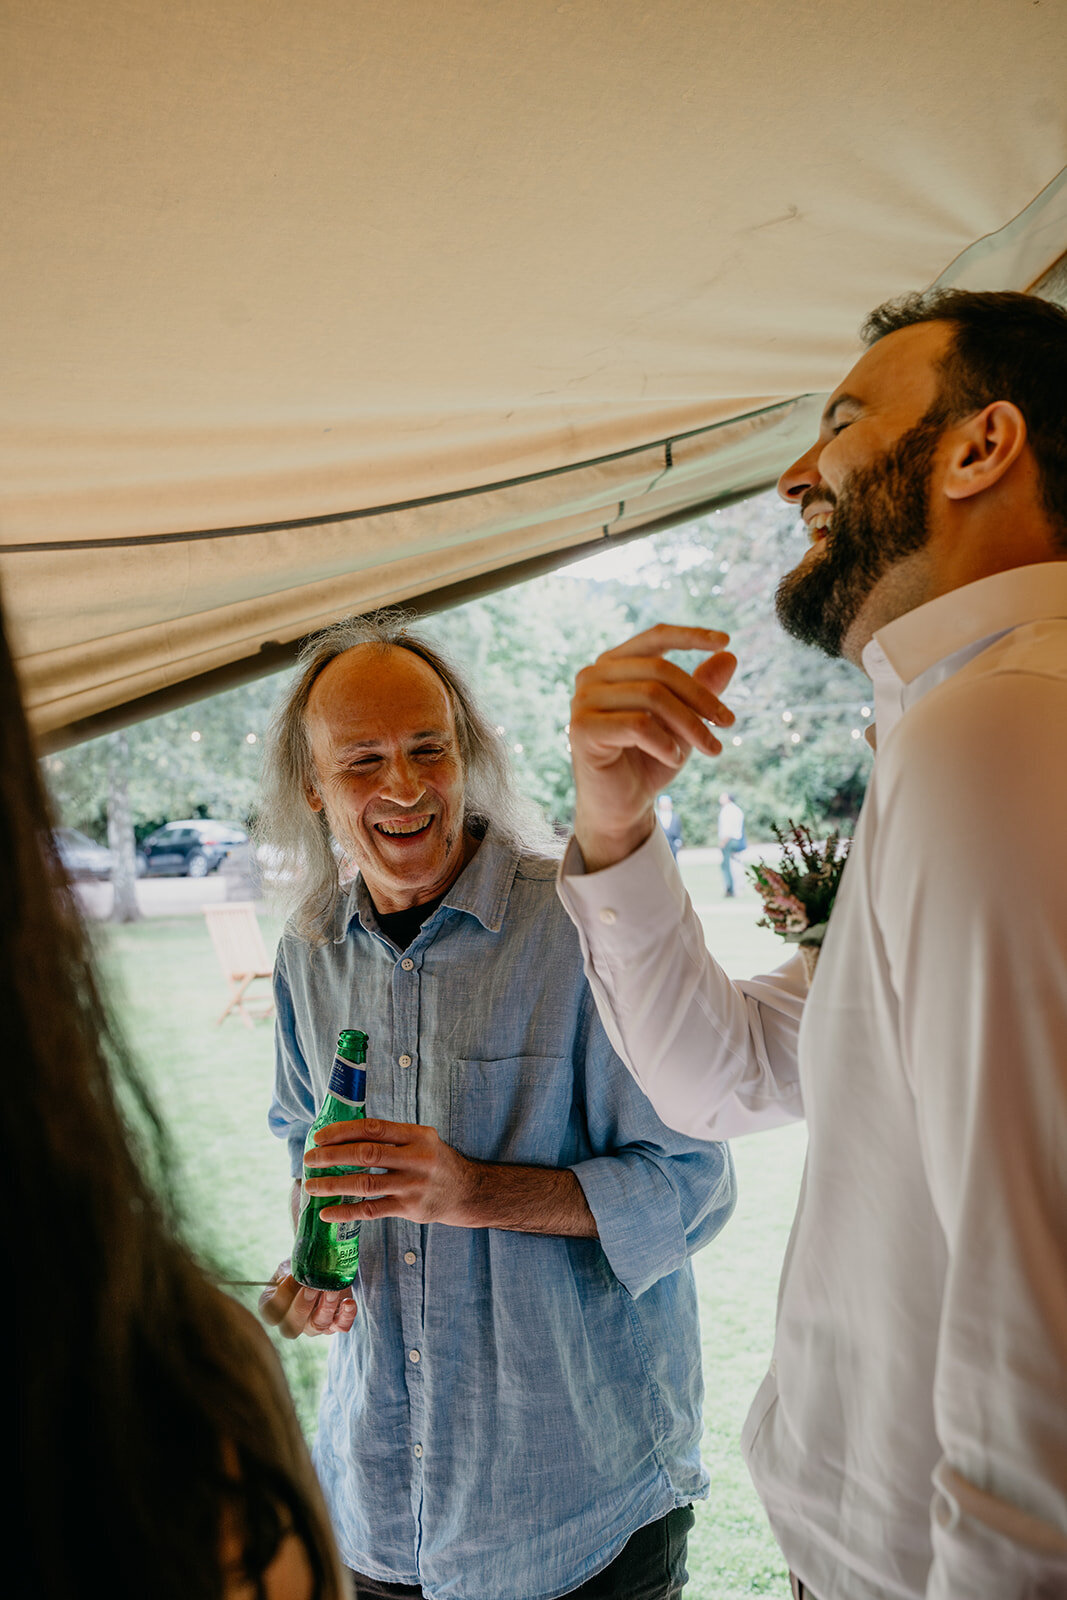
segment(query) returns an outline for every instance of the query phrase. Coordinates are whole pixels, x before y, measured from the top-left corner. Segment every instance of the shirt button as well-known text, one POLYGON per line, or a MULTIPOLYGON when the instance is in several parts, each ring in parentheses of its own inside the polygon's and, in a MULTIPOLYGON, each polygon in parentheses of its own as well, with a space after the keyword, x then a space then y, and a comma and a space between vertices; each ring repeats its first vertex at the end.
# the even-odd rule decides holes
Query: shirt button
POLYGON ((405 1253, 403 1258, 406 1264, 410 1265, 414 1265, 418 1259, 415 1252, 410 1250, 405 1253))
POLYGON ((412 1062, 412 1057, 408 1054, 401 1054, 398 1058, 398 1063, 401 1068, 407 1068, 411 1066, 412 1062))
POLYGON ((613 908, 607 907, 602 907, 599 913, 599 918, 602 923, 608 925, 616 924, 617 919, 617 913, 613 908))
POLYGON ((413 1452, 416 1458, 421 1459, 423 1455, 423 1447, 419 1444, 415 1444, 413 1452))
POLYGON ((421 1353, 416 1349, 409 1351, 409 1358, 411 1362, 417 1364, 421 1359, 421 1353))
POLYGON ((401 961, 401 966, 404 971, 411 971, 414 967, 414 961, 410 958, 406 958, 401 961))

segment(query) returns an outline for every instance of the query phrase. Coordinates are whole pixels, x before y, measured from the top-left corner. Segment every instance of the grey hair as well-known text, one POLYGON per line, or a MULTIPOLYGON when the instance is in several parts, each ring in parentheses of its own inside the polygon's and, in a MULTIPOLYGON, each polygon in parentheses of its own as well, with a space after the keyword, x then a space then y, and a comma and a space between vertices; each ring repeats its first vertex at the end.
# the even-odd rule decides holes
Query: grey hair
POLYGON ((460 671, 427 636, 412 630, 413 614, 395 608, 337 621, 307 641, 298 658, 295 675, 275 709, 265 748, 261 801, 255 831, 257 842, 265 848, 297 934, 315 945, 326 941, 341 894, 338 854, 324 810, 313 811, 306 796, 315 788, 316 778, 305 714, 313 684, 331 661, 356 646, 371 644, 383 652, 393 648, 407 650, 425 662, 443 683, 451 705, 465 781, 464 827, 480 837, 491 823, 494 836, 525 854, 558 855, 556 836, 537 806, 518 793, 505 743, 475 701, 460 671))

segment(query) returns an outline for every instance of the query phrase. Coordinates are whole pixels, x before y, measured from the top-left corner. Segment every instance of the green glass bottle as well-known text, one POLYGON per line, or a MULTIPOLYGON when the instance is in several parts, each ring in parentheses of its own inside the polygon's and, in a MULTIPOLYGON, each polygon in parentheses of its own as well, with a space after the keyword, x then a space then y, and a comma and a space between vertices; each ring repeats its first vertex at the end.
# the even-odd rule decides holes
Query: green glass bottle
MULTIPOLYGON (((320 1218, 322 1208, 346 1202, 344 1197, 309 1196, 303 1187, 291 1262, 292 1276, 303 1285, 316 1290, 340 1290, 351 1284, 357 1275, 360 1221, 333 1223, 320 1218)), ((341 1031, 327 1094, 305 1142, 305 1153, 314 1147, 314 1132, 328 1124, 365 1117, 365 1099, 367 1034, 357 1030, 341 1031)), ((313 1168, 316 1176, 344 1174, 365 1170, 351 1165, 313 1168)))

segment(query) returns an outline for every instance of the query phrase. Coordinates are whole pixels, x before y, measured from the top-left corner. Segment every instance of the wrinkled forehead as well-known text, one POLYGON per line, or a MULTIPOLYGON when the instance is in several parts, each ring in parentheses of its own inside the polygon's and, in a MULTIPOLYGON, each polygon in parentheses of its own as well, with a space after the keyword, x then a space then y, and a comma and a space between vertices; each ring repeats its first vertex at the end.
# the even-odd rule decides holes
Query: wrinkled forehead
POLYGON ((333 658, 318 676, 309 692, 304 719, 313 745, 323 737, 331 742, 433 734, 452 734, 456 730, 452 701, 446 684, 428 663, 412 652, 394 645, 359 644, 333 658))

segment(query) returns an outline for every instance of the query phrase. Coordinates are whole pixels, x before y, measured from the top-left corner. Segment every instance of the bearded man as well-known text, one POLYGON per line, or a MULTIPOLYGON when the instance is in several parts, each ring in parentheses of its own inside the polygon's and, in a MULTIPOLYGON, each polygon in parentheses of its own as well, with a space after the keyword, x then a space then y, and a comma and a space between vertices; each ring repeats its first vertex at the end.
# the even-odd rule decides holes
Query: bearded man
POLYGON ((698 1447, 701 1424, 700 1338, 690 1255, 717 1234, 733 1208, 733 1176, 728 1151, 666 1130, 609 1046, 585 980, 577 939, 554 893, 556 862, 534 848, 550 830, 515 797, 501 740, 442 653, 389 614, 338 623, 308 644, 272 727, 261 826, 296 902, 276 957, 277 1067, 271 1126, 289 1144, 295 1208, 302 1192, 332 1199, 324 1220, 361 1223, 359 1276, 351 1292, 298 1289, 283 1262, 262 1310, 290 1334, 335 1334, 314 1455, 356 1599, 429 1596, 429 1600, 676 1600, 683 1588, 691 1501, 708 1493, 698 1447), (367 1120, 332 1123, 305 1160, 305 1137, 325 1094, 339 1031, 352 1026, 367 1032, 367 1120), (342 1177, 318 1172, 338 1165, 373 1169, 342 1177))
POLYGON ((807 1116, 807 1169, 782 1276, 774 1357, 742 1435, 747 1461, 793 1575, 794 1593, 824 1600, 1028 1600, 1067 1594, 1067 860, 1063 842, 1067 758, 1067 314, 1026 295, 946 292, 883 307, 867 321, 867 351, 828 402, 816 444, 781 477, 779 492, 801 510, 813 543, 777 591, 778 617, 799 638, 862 665, 874 682, 878 757, 809 995, 799 956, 771 975, 732 984, 712 959, 650 809, 692 749, 714 755, 733 716, 720 699, 735 664, 722 633, 657 627, 604 656, 579 676, 570 732, 578 789, 575 828, 559 890, 581 933, 589 976, 611 1038, 667 1124, 717 1139, 807 1116), (691 675, 664 658, 672 648, 712 651, 691 675))

